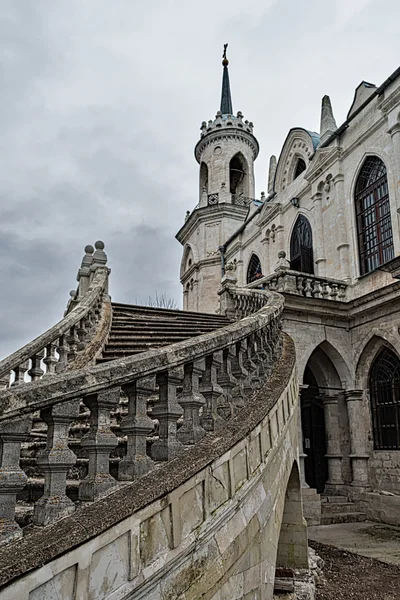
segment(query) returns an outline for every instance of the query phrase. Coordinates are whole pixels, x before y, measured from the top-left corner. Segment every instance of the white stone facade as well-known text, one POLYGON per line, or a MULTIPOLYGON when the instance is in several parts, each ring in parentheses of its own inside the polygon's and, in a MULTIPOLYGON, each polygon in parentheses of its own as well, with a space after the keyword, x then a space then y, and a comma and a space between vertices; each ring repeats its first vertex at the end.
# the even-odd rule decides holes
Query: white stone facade
MULTIPOLYGON (((185 310, 218 312, 221 272, 229 272, 241 287, 248 285, 248 268, 253 255, 259 258, 263 277, 258 273, 250 285, 284 292, 286 300, 284 328, 295 340, 299 383, 310 391, 315 386, 325 432, 325 448, 319 449, 327 473, 318 491, 363 497, 374 490, 392 493, 390 506, 400 508, 400 445, 387 448, 378 441, 371 400, 371 368, 384 347, 400 360, 400 283, 394 279, 400 252, 400 73, 399 68, 379 87, 363 82, 358 86, 345 123, 337 128, 328 97, 322 99, 321 132, 314 133, 299 127, 289 131, 278 160, 273 157, 270 164, 269 195, 260 207, 250 201, 249 208, 233 204, 235 198, 230 192, 230 161, 237 151, 246 158, 245 196, 254 197, 253 163, 259 150, 252 131, 237 134, 237 120, 228 116, 220 128, 221 114, 202 128, 202 137, 196 148, 196 159, 208 167, 208 193, 221 195, 217 204, 208 204, 204 186, 204 167, 199 207, 192 212, 177 236, 184 247, 181 275, 185 310), (372 269, 359 256, 369 245, 360 223, 367 223, 367 217, 357 216, 356 193, 368 157, 377 157, 386 169, 392 237, 390 250, 381 250, 372 269), (294 267, 293 232, 300 215, 310 223, 312 234, 311 270, 294 267)), ((379 428, 400 427, 400 406, 392 406, 390 415, 381 410, 379 428)), ((376 519, 377 504, 370 493, 366 501, 376 519)), ((379 206, 370 219, 383 218, 379 206)), ((391 396, 400 398, 400 382, 391 396)), ((390 520, 385 511, 395 511, 386 507, 378 513, 390 520)), ((312 460, 307 448, 305 462, 312 460)), ((379 506, 385 501, 379 496, 379 506)))

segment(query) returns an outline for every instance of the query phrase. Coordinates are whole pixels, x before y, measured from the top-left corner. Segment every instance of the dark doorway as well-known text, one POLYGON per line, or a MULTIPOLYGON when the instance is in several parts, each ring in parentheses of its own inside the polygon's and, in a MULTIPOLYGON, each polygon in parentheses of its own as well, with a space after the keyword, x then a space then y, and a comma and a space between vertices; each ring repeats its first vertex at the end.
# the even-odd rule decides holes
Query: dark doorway
POLYGON ((304 215, 299 215, 294 227, 291 238, 290 247, 290 268, 295 271, 314 274, 313 251, 312 232, 310 223, 304 215))
POLYGON ((309 387, 301 390, 301 410, 304 454, 306 454, 305 463, 305 478, 308 485, 319 493, 323 492, 328 476, 327 461, 325 456, 327 452, 324 412, 323 404, 319 394, 318 386, 314 376, 309 367, 306 367, 304 377, 304 384, 309 387))

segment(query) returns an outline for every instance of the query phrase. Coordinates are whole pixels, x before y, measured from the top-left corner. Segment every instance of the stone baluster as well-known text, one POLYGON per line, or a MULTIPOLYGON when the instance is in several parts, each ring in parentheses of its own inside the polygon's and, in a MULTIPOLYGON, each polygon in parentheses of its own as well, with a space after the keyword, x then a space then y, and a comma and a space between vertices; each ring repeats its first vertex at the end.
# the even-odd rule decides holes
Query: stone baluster
POLYGON ((305 294, 305 281, 304 277, 300 276, 296 276, 297 282, 297 287, 299 295, 304 296, 305 294))
POLYGON ((322 297, 322 285, 320 281, 319 280, 315 280, 314 282, 313 295, 314 298, 318 298, 318 299, 322 297))
POLYGON ((369 456, 367 452, 367 442, 368 434, 367 430, 368 416, 366 412, 363 400, 363 390, 359 389, 353 390, 346 390, 345 395, 349 423, 351 452, 350 456, 353 475, 352 486, 359 487, 368 487, 368 464, 369 456))
POLYGON ((324 281, 322 281, 321 284, 322 290, 321 294, 323 299, 327 299, 329 295, 328 284, 328 282, 324 281))
POLYGON ((126 481, 131 481, 150 471, 154 466, 153 462, 146 452, 147 435, 153 430, 153 422, 147 415, 147 393, 142 390, 136 382, 132 382, 123 386, 123 390, 126 394, 128 398, 128 414, 123 419, 120 426, 122 431, 127 437, 127 444, 126 455, 121 461, 119 465, 118 476, 119 480, 126 481))
POLYGON ((76 327, 76 332, 78 339, 78 341, 76 345, 76 349, 78 352, 84 350, 86 343, 87 330, 86 329, 86 322, 84 318, 79 321, 79 323, 76 327))
POLYGON ((181 380, 175 371, 164 371, 156 375, 156 382, 159 387, 159 401, 155 403, 151 415, 159 421, 159 439, 152 444, 151 451, 151 456, 153 460, 160 461, 166 461, 174 458, 182 451, 183 446, 177 438, 177 420, 184 412, 177 402, 176 397, 176 387, 180 384, 181 380))
POLYGON ((189 362, 184 365, 184 373, 183 388, 177 399, 178 403, 182 406, 184 412, 183 417, 183 424, 178 431, 177 437, 180 442, 185 445, 190 445, 194 444, 202 438, 206 433, 200 424, 199 410, 205 405, 206 400, 199 390, 199 378, 202 373, 201 362, 189 362))
POLYGON ((57 347, 56 343, 52 342, 46 346, 46 355, 44 359, 43 358, 43 362, 46 366, 46 375, 53 374, 55 373, 57 361, 55 354, 57 347))
POLYGON ((220 358, 217 353, 208 355, 205 359, 205 370, 203 374, 200 387, 200 391, 206 399, 206 403, 200 421, 203 428, 207 431, 212 431, 220 429, 225 424, 224 419, 218 414, 217 407, 218 400, 223 393, 221 386, 217 383, 217 368, 220 364, 220 358))
POLYGON ((246 345, 245 341, 238 341, 235 346, 235 355, 232 360, 231 369, 233 375, 237 381, 237 385, 232 389, 232 400, 234 411, 236 411, 244 406, 247 395, 246 392, 246 381, 248 380, 249 374, 247 370, 244 366, 245 355, 246 351, 246 345))
POLYGON ((256 361, 256 353, 257 353, 255 341, 253 335, 250 335, 245 342, 246 346, 246 350, 243 363, 245 368, 249 374, 248 378, 245 384, 245 389, 246 395, 250 395, 260 384, 260 378, 258 372, 258 364, 256 361))
POLYGON ((83 402, 90 409, 90 428, 88 432, 82 439, 81 447, 88 452, 89 458, 88 474, 82 481, 79 488, 79 499, 85 501, 93 501, 98 497, 106 492, 116 484, 116 480, 110 475, 109 468, 109 456, 111 451, 117 446, 118 440, 111 430, 111 419, 110 412, 118 405, 120 397, 120 387, 114 387, 83 398, 83 402))
POLYGON ((338 294, 338 299, 342 301, 344 301, 346 298, 346 292, 347 286, 342 284, 338 284, 339 291, 338 294))
POLYGON ((312 279, 310 278, 305 278, 304 295, 307 297, 312 297, 312 279))
POLYGON ((66 367, 68 360, 68 355, 69 347, 67 341, 67 335, 62 335, 59 339, 57 345, 57 350, 59 355, 59 359, 55 367, 56 373, 60 373, 64 371, 66 367))
POLYGON ((254 361, 255 361, 258 367, 258 375, 260 379, 261 385, 268 373, 268 366, 269 368, 268 360, 269 356, 266 348, 264 342, 263 336, 261 331, 258 331, 255 335, 255 340, 257 349, 254 361))
POLYGON ((44 350, 42 350, 38 352, 31 358, 31 363, 32 363, 31 367, 28 371, 28 375, 30 376, 32 381, 35 381, 39 379, 44 375, 44 371, 41 367, 41 362, 44 357, 44 350))
POLYGON ((324 411, 327 449, 326 457, 328 465, 328 478, 327 485, 331 493, 335 493, 337 486, 343 484, 342 471, 342 457, 340 443, 339 413, 338 408, 338 396, 321 395, 324 411))
POLYGON ((232 373, 232 361, 235 356, 235 349, 232 345, 222 350, 222 364, 217 377, 217 383, 221 386, 223 393, 217 401, 217 410, 219 415, 225 420, 227 420, 233 416, 234 412, 234 406, 232 396, 232 390, 239 384, 232 373))
POLYGON ((37 525, 46 525, 75 511, 74 503, 66 496, 66 479, 68 469, 76 463, 76 456, 73 451, 68 448, 69 429, 71 422, 78 418, 80 401, 76 399, 54 405, 40 411, 40 417, 48 426, 46 448, 38 453, 37 463, 44 474, 44 493, 35 506, 33 516, 33 523, 37 525))
POLYGON ((338 293, 338 285, 334 283, 332 283, 330 287, 331 287, 330 295, 330 299, 335 300, 337 299, 338 293))
POLYGON ((15 376, 13 383, 10 385, 15 386, 25 383, 25 374, 29 367, 29 361, 25 361, 13 369, 15 376))
POLYGON ((0 423, 0 543, 4 543, 22 535, 22 532, 15 520, 16 495, 23 489, 27 482, 27 477, 21 469, 19 465, 21 443, 28 438, 31 427, 31 416, 11 421, 4 421, 0 423))
POLYGON ((76 357, 77 346, 79 342, 79 338, 77 334, 76 325, 72 326, 66 338, 66 340, 68 344, 67 362, 69 363, 73 361, 76 357))

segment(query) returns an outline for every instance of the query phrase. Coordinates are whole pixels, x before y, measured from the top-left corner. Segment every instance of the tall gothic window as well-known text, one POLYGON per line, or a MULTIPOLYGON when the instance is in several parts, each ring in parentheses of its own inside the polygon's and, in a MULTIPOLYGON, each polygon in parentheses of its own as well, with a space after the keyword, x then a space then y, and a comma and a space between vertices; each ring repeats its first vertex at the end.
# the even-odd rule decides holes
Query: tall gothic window
POLYGON ((357 180, 355 194, 358 241, 361 274, 369 273, 394 257, 393 239, 386 167, 382 160, 375 156, 371 156, 365 160, 357 180))
POLYGON ((372 416, 374 443, 375 449, 381 450, 385 449, 392 450, 400 450, 400 360, 394 352, 388 348, 384 348, 377 356, 372 366, 370 373, 369 386, 372 416))
POLYGON ((311 226, 307 218, 303 215, 299 215, 294 227, 291 238, 290 247, 290 268, 296 271, 313 274, 314 272, 313 258, 312 235, 311 226))
POLYGON ((261 264, 260 260, 256 254, 252 254, 251 258, 250 259, 247 271, 247 283, 250 283, 261 277, 262 277, 262 271, 261 264))

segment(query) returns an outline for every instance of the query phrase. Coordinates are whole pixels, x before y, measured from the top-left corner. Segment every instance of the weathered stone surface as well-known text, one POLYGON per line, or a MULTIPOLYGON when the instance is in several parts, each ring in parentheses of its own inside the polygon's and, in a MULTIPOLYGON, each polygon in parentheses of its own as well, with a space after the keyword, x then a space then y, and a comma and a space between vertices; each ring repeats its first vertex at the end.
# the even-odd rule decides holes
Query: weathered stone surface
MULTIPOLYGON (((45 531, 33 531, 22 540, 12 544, 13 553, 18 552, 19 559, 17 563, 11 560, 10 552, 11 546, 5 551, 0 550, 0 580, 3 584, 21 574, 51 560, 64 560, 61 555, 78 552, 77 556, 86 556, 83 544, 88 541, 105 547, 124 534, 124 526, 135 532, 131 540, 138 537, 138 524, 131 520, 133 515, 138 519, 140 510, 145 511, 152 507, 153 514, 140 513, 142 522, 147 524, 142 531, 146 539, 141 553, 150 566, 153 562, 155 555, 168 557, 176 543, 183 544, 199 526, 201 513, 195 510, 184 526, 175 530, 176 517, 180 514, 168 500, 168 494, 174 491, 174 498, 179 486, 204 472, 207 478, 208 466, 215 460, 221 460, 226 453, 248 435, 265 417, 280 398, 293 370, 294 353, 290 342, 286 340, 283 358, 278 362, 276 371, 266 385, 254 398, 250 398, 246 408, 230 421, 226 423, 223 437, 217 432, 208 435, 173 461, 164 464, 162 469, 151 472, 134 482, 55 524, 45 528, 45 531), (151 519, 157 524, 157 535, 148 536, 151 519), (185 532, 181 542, 176 537, 178 530, 185 532), (151 539, 158 544, 163 539, 161 546, 151 547, 151 539)), ((245 509, 240 520, 244 528, 242 536, 230 549, 231 544, 221 543, 228 553, 223 561, 216 559, 211 570, 203 574, 196 584, 204 587, 206 579, 212 587, 221 579, 221 566, 235 563, 238 552, 247 547, 249 542, 259 529, 259 520, 257 516, 252 517, 255 511, 260 510, 267 497, 261 497, 248 505, 250 513, 245 509)), ((194 482, 193 502, 199 505, 210 497, 201 493, 202 485, 194 482)), ((242 485, 238 493, 250 494, 250 481, 242 485)), ((291 416, 293 427, 287 430, 297 437, 297 420, 291 416)), ((290 453, 286 456, 289 463, 281 461, 281 469, 292 461, 295 455, 290 453)), ((229 510, 229 500, 224 502, 219 510, 229 510)), ((284 446, 294 451, 295 444, 284 446)), ((276 480, 275 472, 271 470, 272 481, 276 480)), ((156 592, 154 585, 147 598, 156 592)), ((136 585, 134 581, 122 585, 136 585)), ((230 535, 236 536, 233 528, 230 535)), ((97 552, 96 545, 91 547, 97 552)))

